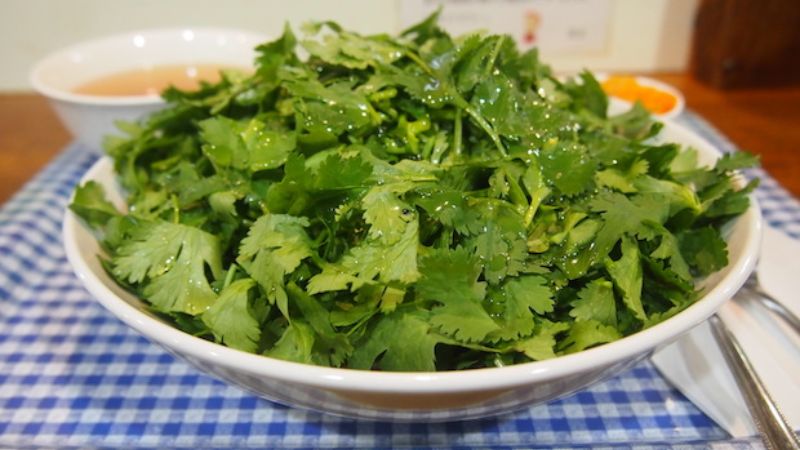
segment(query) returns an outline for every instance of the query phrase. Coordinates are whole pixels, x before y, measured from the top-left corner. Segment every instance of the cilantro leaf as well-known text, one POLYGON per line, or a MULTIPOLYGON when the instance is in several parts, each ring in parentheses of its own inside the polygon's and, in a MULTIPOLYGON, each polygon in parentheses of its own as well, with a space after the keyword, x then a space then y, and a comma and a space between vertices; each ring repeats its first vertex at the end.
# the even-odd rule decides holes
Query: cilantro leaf
POLYGON ((296 215, 303 211, 306 207, 312 203, 311 188, 312 182, 314 178, 312 172, 306 168, 306 162, 303 156, 294 153, 289 156, 283 168, 284 176, 279 182, 270 185, 266 193, 266 203, 269 211, 273 213, 294 213, 296 215))
POLYGON ((296 38, 290 27, 286 24, 282 36, 274 41, 259 45, 256 49, 258 55, 255 60, 258 74, 266 83, 270 83, 277 78, 278 68, 287 63, 297 62, 298 60, 294 52, 295 47, 297 43, 296 38))
POLYGON ((113 217, 119 216, 120 212, 106 199, 104 187, 95 181, 90 181, 76 188, 74 197, 69 207, 74 212, 94 228, 103 227, 113 217))
POLYGON ((255 284, 251 279, 242 279, 234 282, 223 290, 209 309, 202 314, 202 319, 212 332, 217 340, 233 348, 248 352, 256 352, 261 333, 260 324, 251 311, 249 293, 255 284))
POLYGON ((536 334, 528 338, 522 339, 514 343, 513 349, 524 354, 529 358, 535 361, 554 358, 557 356, 555 348, 557 344, 557 340, 556 335, 570 329, 569 324, 565 322, 552 322, 545 320, 540 323, 536 334))
POLYGON ((419 279, 420 273, 417 268, 418 223, 415 219, 406 225, 403 233, 398 240, 390 245, 385 244, 378 240, 369 240, 351 249, 338 262, 324 265, 322 272, 311 278, 308 284, 308 291, 313 294, 324 292, 349 289, 356 290, 365 284, 378 280, 385 282, 398 281, 402 283, 411 283, 419 279))
POLYGON ((368 369, 376 367, 382 370, 423 371, 435 371, 435 347, 442 339, 433 333, 428 322, 424 318, 410 313, 396 312, 381 318, 375 327, 368 335, 365 342, 356 349, 350 361, 353 368, 362 369, 368 369))
POLYGON ((573 92, 575 104, 580 108, 586 109, 598 117, 605 118, 608 110, 608 99, 602 88, 591 72, 584 70, 579 75, 581 84, 569 84, 567 88, 573 92))
POLYGON ((596 212, 600 212, 604 222, 596 238, 595 253, 603 256, 608 254, 613 246, 627 233, 640 233, 649 231, 649 223, 663 224, 668 216, 668 204, 660 194, 642 194, 629 197, 617 193, 603 192, 590 201, 590 208, 596 212))
POLYGON ((500 209, 484 205, 479 210, 484 223, 480 233, 468 240, 475 254, 480 260, 483 266, 484 275, 489 283, 496 284, 508 276, 515 276, 524 270, 527 253, 527 244, 524 231, 523 217, 513 211, 506 209, 500 209))
POLYGON ((313 34, 317 34, 323 25, 327 25, 334 32, 324 35, 322 41, 307 39, 302 42, 303 47, 312 55, 330 64, 339 65, 353 69, 364 69, 369 66, 378 67, 392 63, 403 56, 402 48, 391 40, 381 36, 364 37, 355 33, 345 31, 328 21, 322 24, 313 24, 306 29, 313 34))
POLYGON ((720 172, 728 172, 753 167, 759 164, 759 156, 743 151, 739 151, 725 154, 715 163, 714 170, 720 172))
POLYGON ((661 242, 657 248, 651 252, 649 256, 659 259, 664 259, 668 261, 672 272, 680 279, 687 281, 691 280, 691 276, 688 265, 681 251, 678 238, 663 227, 657 227, 659 233, 661 238, 661 242))
POLYGON ((481 80, 484 74, 484 69, 497 42, 498 37, 494 37, 489 39, 482 39, 480 35, 475 34, 466 38, 462 44, 460 52, 462 56, 456 64, 455 71, 456 85, 459 91, 464 94, 468 94, 481 80))
POLYGON ((262 123, 257 121, 251 121, 242 136, 249 153, 249 170, 253 172, 262 170, 278 168, 286 162, 289 156, 296 146, 296 139, 295 135, 284 130, 272 130, 266 129, 262 123))
POLYGON ((549 184, 556 187, 562 193, 566 195, 573 195, 578 194, 592 187, 596 164, 595 160, 588 157, 585 149, 577 144, 568 145, 558 144, 552 147, 543 149, 542 156, 540 160, 543 175, 549 184))
POLYGON ((502 317, 504 327, 492 334, 503 339, 516 339, 522 336, 527 336, 532 333, 535 325, 534 312, 540 316, 553 311, 554 307, 553 294, 550 288, 546 284, 547 280, 543 276, 533 275, 526 275, 506 281, 497 293, 498 301, 502 302, 504 309, 502 317))
POLYGON ((476 86, 471 100, 474 107, 500 135, 517 138, 529 134, 532 127, 546 125, 548 121, 536 120, 546 118, 548 112, 552 112, 553 116, 550 122, 555 122, 560 119, 557 113, 548 110, 548 106, 537 99, 532 92, 520 89, 514 81, 502 74, 497 74, 486 77, 476 86))
POLYGON ((633 193, 639 190, 634 184, 638 177, 647 173, 649 166, 647 160, 636 160, 627 170, 623 171, 617 168, 610 168, 600 171, 595 174, 595 180, 599 186, 608 187, 624 193, 633 193))
POLYGON ((350 85, 344 81, 326 86, 316 79, 303 79, 296 77, 286 81, 284 85, 294 96, 295 100, 293 106, 299 117, 299 129, 312 133, 332 133, 336 135, 346 132, 362 132, 366 129, 376 124, 378 116, 367 99, 359 93, 353 91, 350 85))
POLYGON ((308 364, 314 364, 314 353, 315 335, 313 330, 310 325, 301 320, 295 319, 285 329, 279 339, 275 342, 274 346, 266 351, 265 355, 271 357, 284 360, 308 364))
POLYGON ((325 158, 316 170, 313 188, 320 191, 358 189, 363 187, 372 173, 373 167, 359 155, 345 156, 338 153, 334 153, 325 158))
POLYGON ((712 219, 724 218, 732 217, 744 213, 748 208, 750 204, 749 194, 758 186, 758 180, 752 180, 742 189, 736 190, 732 187, 710 202, 705 202, 707 208, 705 212, 706 216, 712 219))
POLYGON ((284 317, 289 318, 288 298, 285 290, 284 279, 286 275, 292 273, 300 264, 302 260, 312 255, 311 243, 304 229, 310 224, 307 219, 287 215, 275 214, 266 214, 259 218, 250 228, 246 237, 242 239, 237 261, 262 288, 270 302, 277 304, 284 317))
POLYGON ((606 127, 610 131, 616 134, 635 141, 641 141, 657 134, 662 125, 653 121, 649 111, 639 102, 636 102, 632 108, 626 112, 610 118, 606 127))
POLYGON ((628 308, 633 312, 636 318, 643 321, 647 319, 641 300, 641 295, 643 271, 638 243, 635 238, 625 237, 622 241, 621 249, 622 255, 619 259, 615 261, 609 258, 605 259, 605 267, 617 288, 621 292, 623 301, 628 308))
POLYGON ((205 143, 203 150, 208 157, 217 165, 221 167, 233 167, 238 169, 254 171, 280 167, 286 162, 289 155, 296 145, 296 140, 293 134, 282 131, 278 131, 265 129, 265 124, 254 118, 245 124, 223 117, 214 117, 200 122, 201 136, 205 143))
POLYGON ((605 343, 612 342, 621 338, 622 336, 618 330, 612 326, 605 325, 595 320, 575 321, 569 330, 565 339, 562 343, 563 349, 566 353, 573 353, 605 343))
POLYGON ((697 195, 690 187, 668 180, 661 180, 648 176, 643 176, 636 179, 634 183, 637 191, 643 194, 660 194, 664 196, 665 200, 669 202, 670 210, 669 215, 671 216, 680 210, 687 209, 695 214, 701 211, 702 205, 697 195))
POLYGON ((578 299, 572 302, 572 309, 569 314, 577 321, 586 321, 593 320, 605 325, 616 327, 617 323, 616 301, 614 296, 612 283, 603 279, 596 279, 589 283, 582 289, 578 293, 578 299))
POLYGON ((401 200, 398 195, 412 187, 407 185, 391 184, 389 185, 379 185, 372 188, 364 195, 362 202, 364 209, 364 219, 370 226, 369 236, 375 239, 379 240, 388 245, 393 244, 401 239, 409 222, 416 220, 416 211, 407 203, 401 200))
POLYGON ((418 281, 416 287, 417 293, 422 299, 434 301, 438 306, 431 309, 431 323, 456 339, 469 342, 482 340, 489 333, 499 328, 481 305, 485 292, 485 284, 477 281, 481 269, 479 261, 462 248, 451 250, 435 250, 420 260, 420 270, 423 275, 418 281))
POLYGON ((221 274, 221 257, 218 239, 212 235, 189 226, 164 222, 144 223, 133 229, 129 240, 120 245, 112 258, 113 275, 129 283, 137 283, 149 278, 150 283, 145 286, 144 293, 155 307, 164 312, 182 312, 194 315, 204 311, 215 301, 216 295, 211 288, 206 275, 207 266, 216 278, 221 274))
POLYGON ((231 166, 242 169, 246 167, 249 156, 244 143, 239 135, 243 130, 243 125, 234 120, 223 117, 216 117, 207 119, 199 124, 202 139, 208 144, 203 147, 204 152, 209 158, 213 162, 222 167, 227 167, 231 166))
POLYGON ((728 255, 726 245, 720 233, 717 229, 710 227, 706 227, 685 232, 678 235, 679 244, 681 251, 689 265, 701 275, 707 275, 726 266, 728 262, 728 255))
POLYGON ((330 323, 330 311, 321 304, 318 299, 311 296, 292 282, 288 284, 287 289, 293 301, 309 324, 316 335, 315 346, 321 347, 321 351, 316 352, 312 358, 317 364, 335 366, 340 366, 352 352, 353 348, 347 336, 336 331, 330 323))
POLYGON ((425 209, 428 214, 443 225, 451 228, 464 235, 473 235, 477 234, 481 231, 483 224, 479 210, 469 204, 467 200, 460 192, 453 190, 431 192, 414 199, 415 203, 425 209))

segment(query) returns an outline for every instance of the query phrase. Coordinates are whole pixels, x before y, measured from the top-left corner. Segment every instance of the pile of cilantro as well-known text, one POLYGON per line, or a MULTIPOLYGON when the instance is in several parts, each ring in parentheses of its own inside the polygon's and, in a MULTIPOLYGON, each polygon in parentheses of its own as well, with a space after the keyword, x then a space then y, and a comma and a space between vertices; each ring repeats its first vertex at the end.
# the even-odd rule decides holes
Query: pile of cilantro
POLYGON ((699 297, 693 281, 727 265, 727 250, 720 229, 748 207, 748 193, 755 185, 737 189, 733 171, 755 163, 745 152, 724 156, 714 167, 698 168, 695 151, 672 144, 652 144, 661 126, 638 105, 622 115, 607 117, 608 99, 590 72, 562 83, 532 50, 521 54, 508 36, 478 34, 455 38, 442 31, 435 15, 397 36, 362 36, 330 22, 307 25, 302 41, 287 27, 279 39, 259 46, 254 74, 226 72, 222 80, 188 93, 171 88, 163 94, 170 106, 137 124, 122 124, 126 135, 109 138, 105 145, 128 197, 128 211, 117 212, 97 182, 78 187, 71 208, 100 234, 105 251, 104 267, 116 281, 146 301, 154 311, 188 333, 248 352, 315 365, 391 371, 429 371, 501 366, 556 357, 622 338, 675 315, 699 297))

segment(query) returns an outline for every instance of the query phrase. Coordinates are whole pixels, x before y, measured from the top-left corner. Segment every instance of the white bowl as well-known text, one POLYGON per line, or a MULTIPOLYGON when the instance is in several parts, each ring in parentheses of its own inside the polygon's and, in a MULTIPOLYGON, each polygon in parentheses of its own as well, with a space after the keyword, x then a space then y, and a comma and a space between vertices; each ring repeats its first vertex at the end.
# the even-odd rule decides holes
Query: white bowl
MULTIPOLYGON (((147 311, 142 301, 117 285, 101 267, 98 257, 102 252, 90 230, 71 212, 66 213, 63 236, 69 261, 89 292, 121 320, 148 338, 202 370, 272 400, 285 404, 353 417, 401 421, 430 421, 466 419, 498 414, 566 395, 613 374, 652 352, 656 347, 668 343, 708 318, 744 284, 755 265, 761 234, 761 217, 754 198, 751 207, 727 232, 730 265, 701 282, 706 294, 694 304, 674 317, 641 332, 614 342, 577 353, 548 360, 505 367, 446 372, 405 373, 377 372, 321 367, 288 362, 234 350, 187 334, 169 325, 147 311)), ((685 128, 667 121, 659 139, 689 145, 699 150, 701 162, 712 163, 720 154, 709 143, 685 128)), ((110 158, 103 158, 87 173, 83 181, 94 180, 102 184, 118 206, 124 206, 123 195, 115 179, 110 158)))
MULTIPOLYGON (((680 115, 685 109, 685 101, 684 97, 680 91, 674 87, 668 84, 652 78, 641 76, 634 77, 638 85, 656 88, 660 91, 665 92, 671 95, 676 99, 676 103, 670 110, 663 113, 654 113, 653 116, 660 120, 667 120, 672 119, 680 115)), ((609 95, 609 111, 613 114, 620 113, 628 110, 632 106, 631 102, 609 95)), ((596 79, 601 83, 607 79, 609 74, 595 74, 596 79)))
POLYGON ((144 69, 167 65, 196 64, 214 64, 225 66, 248 68, 252 67, 255 55, 254 48, 268 38, 262 35, 239 30, 215 28, 175 28, 137 31, 106 37, 77 44, 49 55, 35 65, 31 73, 30 80, 35 90, 48 98, 60 118, 70 132, 79 140, 95 150, 100 149, 103 136, 117 132, 114 122, 118 120, 130 121, 135 120, 163 107, 164 101, 157 95, 115 96, 98 96, 77 94, 73 92, 78 86, 101 77, 131 70, 144 69))

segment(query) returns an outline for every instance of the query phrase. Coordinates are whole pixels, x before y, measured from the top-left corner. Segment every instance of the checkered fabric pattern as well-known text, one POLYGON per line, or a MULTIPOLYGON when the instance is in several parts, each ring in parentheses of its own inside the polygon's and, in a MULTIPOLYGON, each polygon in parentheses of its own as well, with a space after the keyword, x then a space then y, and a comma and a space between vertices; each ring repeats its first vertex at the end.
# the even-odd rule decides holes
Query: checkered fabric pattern
MULTIPOLYGON (((647 360, 617 376, 568 397, 503 416, 467 422, 437 423, 393 423, 356 421, 285 407, 256 397, 199 372, 125 326, 91 298, 71 272, 62 247, 60 228, 65 205, 77 181, 98 157, 78 146, 71 146, 0 210, 0 448, 383 448, 412 447, 489 448, 577 447, 658 449, 663 448, 752 448, 758 440, 730 441, 728 435, 677 391, 673 390, 647 360)), ((800 204, 763 172, 755 170, 763 182, 757 193, 768 222, 800 239, 800 204)), ((699 118, 687 112, 680 120, 728 152, 733 145, 699 118)))

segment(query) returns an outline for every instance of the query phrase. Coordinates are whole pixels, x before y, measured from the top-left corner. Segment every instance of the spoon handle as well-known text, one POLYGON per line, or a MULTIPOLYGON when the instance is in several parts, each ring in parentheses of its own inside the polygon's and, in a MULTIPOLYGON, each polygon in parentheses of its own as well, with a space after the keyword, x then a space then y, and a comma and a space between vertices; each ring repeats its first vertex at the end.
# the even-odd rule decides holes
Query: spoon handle
POLYGON ((736 339, 720 319, 715 314, 709 320, 713 334, 730 368, 747 406, 767 448, 773 450, 795 450, 800 449, 800 442, 783 416, 736 339))
POLYGON ((773 312, 784 320, 787 324, 791 326, 798 335, 800 335, 800 318, 770 295, 764 292, 759 290, 757 297, 766 308, 773 312))

